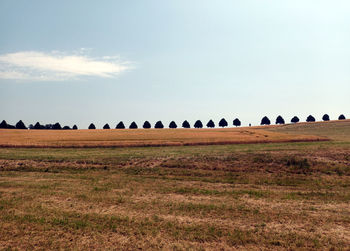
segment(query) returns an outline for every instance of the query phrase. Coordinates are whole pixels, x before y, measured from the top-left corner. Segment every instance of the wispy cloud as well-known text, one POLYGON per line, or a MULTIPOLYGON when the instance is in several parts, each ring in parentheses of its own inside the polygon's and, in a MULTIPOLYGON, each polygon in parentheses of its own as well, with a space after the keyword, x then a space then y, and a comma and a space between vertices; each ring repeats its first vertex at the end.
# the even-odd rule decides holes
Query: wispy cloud
POLYGON ((35 51, 22 51, 24 52, 19 52, 0 55, 0 79, 31 80, 37 80, 35 81, 46 80, 57 81, 71 79, 78 79, 85 76, 108 78, 112 78, 131 68, 129 62, 122 62, 119 57, 111 56, 106 56, 99 58, 93 58, 84 54, 84 51, 69 55, 67 53, 57 52, 46 53, 35 51))

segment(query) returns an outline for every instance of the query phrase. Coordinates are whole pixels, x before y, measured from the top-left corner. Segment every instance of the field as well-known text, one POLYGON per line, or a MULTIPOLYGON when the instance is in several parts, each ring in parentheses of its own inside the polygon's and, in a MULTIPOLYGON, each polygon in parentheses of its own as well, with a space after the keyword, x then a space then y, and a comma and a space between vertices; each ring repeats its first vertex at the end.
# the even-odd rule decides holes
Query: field
POLYGON ((117 130, 105 130, 101 129, 97 130, 8 130, 0 129, 0 146, 5 147, 56 147, 60 148, 65 147, 100 147, 157 146, 175 146, 198 145, 251 143, 294 142, 325 140, 327 139, 323 136, 288 134, 274 131, 262 130, 255 128, 228 128, 224 129, 159 129, 117 130))
POLYGON ((162 130, 111 131, 95 130, 90 137, 87 130, 56 132, 35 131, 35 135, 15 130, 0 130, 0 194, 0 249, 75 249, 79 250, 94 249, 117 249, 229 250, 233 249, 256 250, 317 250, 322 249, 347 250, 350 245, 350 120, 291 125, 235 129, 199 130, 162 130), (159 147, 137 147, 152 144, 159 147), (105 148, 95 147, 100 144, 105 148))

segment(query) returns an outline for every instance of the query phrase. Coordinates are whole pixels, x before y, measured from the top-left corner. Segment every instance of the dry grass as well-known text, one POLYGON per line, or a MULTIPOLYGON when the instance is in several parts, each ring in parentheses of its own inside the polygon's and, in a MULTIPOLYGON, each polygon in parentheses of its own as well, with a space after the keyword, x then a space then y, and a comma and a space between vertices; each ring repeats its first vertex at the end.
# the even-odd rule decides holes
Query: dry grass
POLYGON ((158 129, 118 130, 114 129, 110 130, 64 130, 59 131, 51 130, 0 130, 0 146, 5 147, 9 146, 22 147, 116 147, 139 146, 172 146, 195 145, 229 144, 236 143, 253 143, 292 142, 313 141, 326 140, 326 137, 319 136, 301 135, 289 134, 258 129, 242 128, 227 128, 225 129, 158 129))
MULTIPOLYGON (((0 148, 0 247, 5 249, 34 249, 55 250, 59 249, 98 250, 172 249, 177 250, 230 250, 235 249, 254 250, 346 250, 350 245, 350 140, 339 141, 291 143, 251 144, 198 146, 127 148, 0 148)), ((340 134, 336 129, 328 130, 322 127, 316 134, 333 138, 340 134)), ((343 133, 350 128, 342 128, 343 133)))

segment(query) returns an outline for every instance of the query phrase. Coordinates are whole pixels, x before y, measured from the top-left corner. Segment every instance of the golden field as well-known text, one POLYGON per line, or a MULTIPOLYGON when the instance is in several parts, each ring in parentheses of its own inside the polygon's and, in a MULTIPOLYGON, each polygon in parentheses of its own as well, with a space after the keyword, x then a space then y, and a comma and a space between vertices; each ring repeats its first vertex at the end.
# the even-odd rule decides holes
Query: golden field
POLYGON ((140 146, 175 146, 198 145, 225 144, 259 143, 317 141, 328 139, 323 136, 290 134, 267 130, 265 129, 274 128, 274 126, 270 127, 240 128, 210 129, 128 129, 121 130, 113 129, 105 130, 101 129, 91 130, 13 130, 4 129, 0 130, 0 146, 5 147, 9 146, 20 147, 117 147, 140 146))

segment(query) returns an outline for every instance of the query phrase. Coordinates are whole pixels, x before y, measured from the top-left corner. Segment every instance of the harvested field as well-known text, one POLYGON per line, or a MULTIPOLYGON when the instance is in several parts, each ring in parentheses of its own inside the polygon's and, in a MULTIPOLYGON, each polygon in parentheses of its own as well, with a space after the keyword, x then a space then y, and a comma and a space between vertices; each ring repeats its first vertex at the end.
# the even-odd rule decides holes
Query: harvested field
POLYGON ((153 146, 173 146, 196 145, 234 144, 255 143, 298 142, 316 141, 327 140, 327 137, 321 136, 289 134, 259 129, 241 128, 227 128, 225 129, 158 129, 118 130, 114 129, 110 130, 48 130, 0 130, 0 146, 3 147, 108 147, 153 146))
MULTIPOLYGON (((117 249, 130 250, 141 249, 206 250, 331 250, 347 250, 350 244, 350 140, 345 137, 337 139, 340 132, 349 132, 350 128, 332 124, 333 129, 318 127, 316 122, 310 130, 321 137, 327 136, 331 141, 258 144, 240 144, 228 145, 104 148, 0 148, 0 247, 7 249, 43 249, 47 250, 68 249, 84 250, 89 249, 117 249)), ((255 130, 287 130, 292 135, 294 129, 281 126, 255 130)), ((299 127, 296 134, 304 134, 299 127)))

